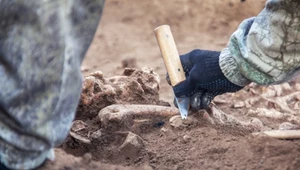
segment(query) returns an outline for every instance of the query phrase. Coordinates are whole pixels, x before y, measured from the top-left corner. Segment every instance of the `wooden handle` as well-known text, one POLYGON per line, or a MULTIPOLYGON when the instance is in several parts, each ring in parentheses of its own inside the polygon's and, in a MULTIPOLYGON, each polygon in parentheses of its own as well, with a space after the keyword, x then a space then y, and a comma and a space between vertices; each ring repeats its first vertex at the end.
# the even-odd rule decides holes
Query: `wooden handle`
POLYGON ((169 26, 167 25, 163 25, 158 27, 154 30, 157 40, 164 62, 165 65, 170 78, 171 83, 172 87, 178 84, 186 79, 185 75, 179 56, 174 39, 169 26))

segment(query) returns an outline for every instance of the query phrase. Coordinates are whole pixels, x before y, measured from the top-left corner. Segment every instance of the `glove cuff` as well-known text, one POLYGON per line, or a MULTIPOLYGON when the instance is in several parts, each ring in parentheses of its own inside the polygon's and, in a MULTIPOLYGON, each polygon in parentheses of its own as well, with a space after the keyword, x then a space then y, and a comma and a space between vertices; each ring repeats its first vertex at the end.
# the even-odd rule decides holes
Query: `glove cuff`
POLYGON ((181 56, 181 61, 186 72, 188 72, 187 76, 187 80, 174 87, 174 92, 177 97, 186 96, 191 96, 197 92, 201 90, 202 91, 206 91, 211 92, 213 96, 215 95, 222 94, 228 92, 234 92, 239 90, 244 87, 235 84, 228 80, 226 76, 223 73, 220 67, 219 62, 220 52, 216 51, 200 50, 194 50, 187 54, 181 56))
POLYGON ((229 48, 224 48, 220 55, 219 64, 222 71, 225 77, 231 82, 239 86, 245 86, 251 83, 251 81, 246 78, 242 75, 238 69, 238 65, 236 60, 231 54, 229 48))
POLYGON ((206 90, 213 93, 218 93, 215 95, 221 94, 227 92, 234 92, 239 90, 243 88, 243 86, 237 85, 228 80, 226 76, 223 73, 219 64, 220 52, 212 51, 208 51, 206 55, 201 55, 204 56, 200 59, 203 61, 196 64, 196 68, 192 76, 196 76, 193 78, 197 81, 196 85, 199 89, 206 90))

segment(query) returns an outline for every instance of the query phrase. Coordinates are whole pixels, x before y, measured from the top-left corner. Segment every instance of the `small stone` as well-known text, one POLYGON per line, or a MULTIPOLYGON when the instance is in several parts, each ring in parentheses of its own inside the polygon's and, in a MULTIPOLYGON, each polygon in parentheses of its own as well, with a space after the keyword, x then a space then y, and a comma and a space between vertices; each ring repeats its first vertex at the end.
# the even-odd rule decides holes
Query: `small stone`
POLYGON ((164 127, 163 126, 160 130, 160 135, 163 136, 170 136, 172 132, 171 130, 164 127))
POLYGON ((133 160, 138 157, 139 152, 144 148, 143 139, 139 136, 131 132, 129 132, 125 140, 121 146, 119 148, 120 153, 124 156, 126 157, 124 158, 128 158, 132 160, 133 160))
POLYGON ((255 131, 259 131, 263 130, 264 126, 261 120, 257 118, 251 118, 250 121, 245 125, 247 126, 251 129, 249 130, 255 131))
POLYGON ((195 123, 195 120, 190 117, 185 118, 187 119, 181 119, 183 118, 179 115, 174 115, 176 116, 171 117, 169 120, 170 125, 175 128, 180 128, 178 129, 184 128, 195 123))
POLYGON ((216 96, 213 101, 214 103, 221 104, 227 104, 230 102, 227 100, 223 99, 218 96, 216 96))
POLYGON ((102 133, 100 130, 98 130, 96 131, 91 134, 91 138, 95 139, 99 139, 101 137, 102 133))
POLYGON ((70 135, 71 136, 76 140, 82 143, 89 144, 91 144, 91 141, 87 138, 75 133, 76 132, 72 132, 72 131, 69 133, 70 135))
POLYGON ((123 75, 127 76, 131 76, 136 70, 137 72, 137 69, 133 68, 125 68, 123 74, 123 75))
POLYGON ((283 113, 278 111, 274 109, 258 108, 255 110, 257 111, 257 115, 262 117, 266 117, 276 119, 281 119, 285 116, 284 115, 283 113))
POLYGON ((245 102, 241 101, 234 103, 233 107, 236 108, 242 108, 246 106, 245 102))
POLYGON ((83 164, 88 165, 92 160, 92 155, 89 153, 85 153, 82 158, 82 162, 83 164))
POLYGON ((190 141, 191 140, 191 136, 187 135, 184 135, 183 137, 183 141, 186 143, 190 141))
POLYGON ((300 128, 300 126, 298 125, 293 124, 289 122, 285 122, 279 125, 279 130, 296 130, 300 128))
POLYGON ((166 133, 169 131, 167 128, 163 127, 160 129, 161 132, 166 133))
POLYGON ((71 128, 72 131, 77 132, 87 128, 88 125, 84 122, 81 120, 76 120, 74 121, 73 122, 71 128))
POLYGON ((90 76, 92 76, 98 79, 103 79, 103 72, 101 71, 97 71, 90 74, 90 76))
POLYGON ((277 92, 276 92, 274 88, 271 88, 274 86, 268 86, 270 87, 265 87, 265 89, 263 89, 263 94, 262 92, 261 96, 269 98, 274 97, 276 97, 277 92))

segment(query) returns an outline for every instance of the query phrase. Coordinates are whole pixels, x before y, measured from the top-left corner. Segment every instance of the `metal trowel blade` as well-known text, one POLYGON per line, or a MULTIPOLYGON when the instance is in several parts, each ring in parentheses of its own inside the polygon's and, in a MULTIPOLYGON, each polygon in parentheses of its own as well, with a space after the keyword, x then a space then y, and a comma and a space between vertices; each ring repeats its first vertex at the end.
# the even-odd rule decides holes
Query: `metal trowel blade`
POLYGON ((186 119, 187 118, 190 104, 190 97, 177 97, 175 98, 180 112, 180 114, 182 118, 182 119, 186 119))

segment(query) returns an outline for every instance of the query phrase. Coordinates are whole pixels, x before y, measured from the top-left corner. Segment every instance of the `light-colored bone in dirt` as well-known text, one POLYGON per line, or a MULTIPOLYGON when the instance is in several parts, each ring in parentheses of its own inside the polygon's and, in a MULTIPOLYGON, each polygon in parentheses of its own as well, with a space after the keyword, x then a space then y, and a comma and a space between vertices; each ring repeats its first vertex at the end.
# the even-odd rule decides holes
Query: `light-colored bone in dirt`
POLYGON ((209 114, 204 113, 204 118, 205 118, 211 122, 213 124, 227 125, 230 126, 245 128, 251 131, 261 131, 263 128, 263 124, 259 119, 255 118, 251 118, 248 122, 244 122, 238 119, 231 115, 229 115, 224 112, 215 105, 216 104, 211 103, 210 106, 206 111, 209 114))
POLYGON ((300 130, 272 130, 268 131, 265 131, 261 133, 255 133, 252 135, 265 135, 273 138, 280 139, 300 139, 300 130))
POLYGON ((178 109, 174 107, 170 107, 154 105, 130 105, 114 104, 116 105, 111 105, 107 107, 106 107, 99 112, 98 116, 101 122, 104 126, 109 124, 111 122, 116 122, 121 124, 125 123, 126 124, 132 122, 135 117, 139 117, 141 119, 149 118, 149 119, 157 117, 167 117, 179 114, 179 110, 178 109))

